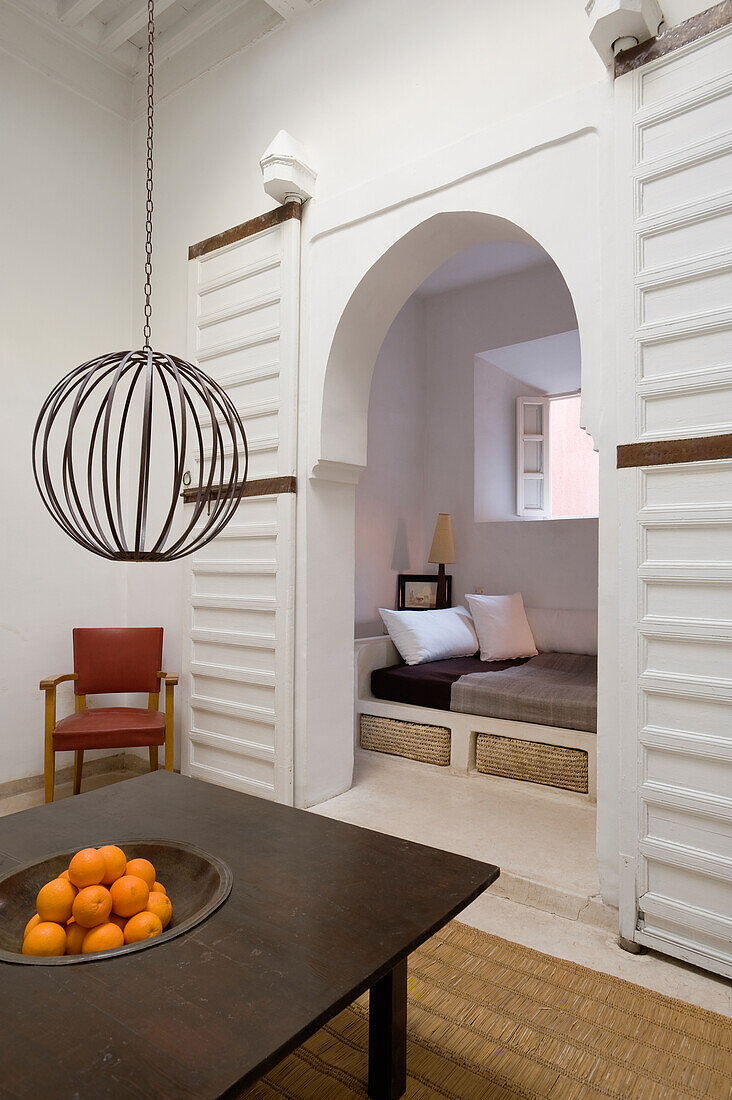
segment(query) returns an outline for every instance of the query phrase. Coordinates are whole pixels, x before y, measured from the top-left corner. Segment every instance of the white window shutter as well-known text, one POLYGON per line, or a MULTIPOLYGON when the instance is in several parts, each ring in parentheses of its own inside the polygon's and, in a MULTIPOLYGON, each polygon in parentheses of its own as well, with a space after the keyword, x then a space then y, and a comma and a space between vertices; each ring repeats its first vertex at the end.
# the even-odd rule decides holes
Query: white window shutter
POLYGON ((550 429, 550 399, 535 397, 517 397, 516 402, 516 503, 517 516, 525 518, 549 518, 551 514, 550 429))

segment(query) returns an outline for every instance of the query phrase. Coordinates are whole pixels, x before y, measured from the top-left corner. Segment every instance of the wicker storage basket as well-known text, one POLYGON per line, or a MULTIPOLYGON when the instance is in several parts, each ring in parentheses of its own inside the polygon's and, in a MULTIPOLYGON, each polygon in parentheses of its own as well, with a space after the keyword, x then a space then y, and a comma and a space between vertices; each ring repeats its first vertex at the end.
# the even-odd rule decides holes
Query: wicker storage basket
POLYGON ((583 793, 588 793, 588 755, 584 750, 482 733, 477 734, 476 765, 478 772, 547 785, 583 793))
POLYGON ((448 766, 450 762, 450 730, 445 727, 422 724, 364 714, 360 714, 360 743, 362 748, 403 757, 421 762, 442 766, 448 766))

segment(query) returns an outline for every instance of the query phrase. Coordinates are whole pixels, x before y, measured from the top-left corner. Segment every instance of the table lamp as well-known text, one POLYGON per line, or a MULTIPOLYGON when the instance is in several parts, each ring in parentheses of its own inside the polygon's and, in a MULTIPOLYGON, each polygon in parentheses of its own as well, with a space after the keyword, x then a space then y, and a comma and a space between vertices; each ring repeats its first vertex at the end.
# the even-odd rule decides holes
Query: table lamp
POLYGON ((448 607, 447 596, 447 579, 445 571, 445 564, 451 564, 455 562, 454 546, 451 519, 451 515, 440 513, 437 519, 431 548, 428 561, 439 566, 436 599, 436 608, 440 609, 448 607))

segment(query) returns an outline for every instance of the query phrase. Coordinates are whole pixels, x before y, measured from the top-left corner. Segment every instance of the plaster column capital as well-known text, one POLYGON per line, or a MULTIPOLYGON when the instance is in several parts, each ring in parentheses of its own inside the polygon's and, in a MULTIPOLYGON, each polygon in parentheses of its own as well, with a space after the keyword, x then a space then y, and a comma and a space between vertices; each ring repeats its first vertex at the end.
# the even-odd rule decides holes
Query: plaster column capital
POLYGON ((619 48, 625 49, 657 36, 664 19, 663 12, 657 0, 588 0, 585 9, 590 22, 589 39, 608 68, 613 65, 615 55, 619 48))
POLYGON ((260 159, 264 190, 280 204, 292 201, 303 203, 313 196, 317 174, 309 163, 309 157, 303 146, 284 130, 280 130, 272 141, 260 159))

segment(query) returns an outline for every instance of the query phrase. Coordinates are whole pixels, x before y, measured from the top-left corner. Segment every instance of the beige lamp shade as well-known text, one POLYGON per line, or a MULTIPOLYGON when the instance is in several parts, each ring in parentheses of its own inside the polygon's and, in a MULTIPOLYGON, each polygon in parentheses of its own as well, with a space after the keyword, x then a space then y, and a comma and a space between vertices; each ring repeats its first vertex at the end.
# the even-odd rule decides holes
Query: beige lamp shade
POLYGON ((430 553, 428 559, 430 563, 443 564, 451 564, 455 562, 455 555, 451 519, 451 515, 440 513, 437 519, 430 553))

